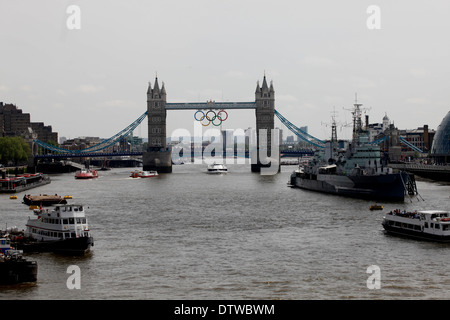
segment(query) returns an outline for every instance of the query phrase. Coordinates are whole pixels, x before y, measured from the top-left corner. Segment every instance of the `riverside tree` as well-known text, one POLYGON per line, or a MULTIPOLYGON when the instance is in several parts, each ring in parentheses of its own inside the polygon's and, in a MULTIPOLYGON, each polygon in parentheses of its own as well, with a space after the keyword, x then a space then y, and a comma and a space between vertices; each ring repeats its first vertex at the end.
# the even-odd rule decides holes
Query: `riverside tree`
POLYGON ((26 161, 31 153, 31 150, 29 146, 22 137, 0 137, 0 163, 7 165, 11 160, 16 166, 19 161, 26 161))

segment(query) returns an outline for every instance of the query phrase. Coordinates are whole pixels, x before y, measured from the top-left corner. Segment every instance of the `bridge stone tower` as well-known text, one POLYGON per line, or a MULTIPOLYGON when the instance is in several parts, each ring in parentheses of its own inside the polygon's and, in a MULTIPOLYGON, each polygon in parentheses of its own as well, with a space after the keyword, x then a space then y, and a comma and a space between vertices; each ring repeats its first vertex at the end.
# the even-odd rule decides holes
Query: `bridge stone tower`
POLYGON ((256 126, 257 148, 257 160, 255 164, 253 158, 251 168, 252 172, 261 172, 261 167, 269 167, 271 166, 267 159, 261 159, 259 149, 267 149, 263 153, 272 159, 278 162, 271 165, 278 165, 277 171, 279 172, 280 166, 280 156, 279 152, 273 155, 271 154, 272 140, 272 129, 274 129, 275 105, 275 93, 272 82, 271 82, 269 87, 266 80, 266 76, 264 74, 263 82, 261 88, 258 80, 255 95, 255 100, 256 108, 255 112, 256 116, 256 126))
POLYGON ((168 173, 172 172, 172 167, 171 150, 167 148, 166 139, 166 118, 167 114, 166 107, 166 91, 163 83, 161 88, 159 88, 158 79, 156 76, 154 87, 152 88, 150 82, 147 93, 147 106, 148 128, 148 146, 146 151, 143 155, 143 170, 155 170, 159 173, 168 173))

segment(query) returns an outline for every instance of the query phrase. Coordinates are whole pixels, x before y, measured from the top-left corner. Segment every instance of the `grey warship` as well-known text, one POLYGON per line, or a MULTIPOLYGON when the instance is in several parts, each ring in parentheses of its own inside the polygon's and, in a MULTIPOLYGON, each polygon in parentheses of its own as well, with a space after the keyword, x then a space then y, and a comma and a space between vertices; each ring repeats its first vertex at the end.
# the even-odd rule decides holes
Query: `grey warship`
POLYGON ((291 186, 314 191, 358 198, 399 202, 404 201, 405 194, 409 192, 408 184, 415 183, 414 178, 404 171, 395 172, 388 166, 382 156, 381 147, 370 141, 368 131, 363 129, 361 119, 361 104, 355 102, 353 110, 353 134, 352 141, 345 148, 337 149, 336 123, 333 119, 332 139, 326 142, 325 147, 316 151, 313 158, 305 165, 300 167, 291 174, 290 179, 291 186))

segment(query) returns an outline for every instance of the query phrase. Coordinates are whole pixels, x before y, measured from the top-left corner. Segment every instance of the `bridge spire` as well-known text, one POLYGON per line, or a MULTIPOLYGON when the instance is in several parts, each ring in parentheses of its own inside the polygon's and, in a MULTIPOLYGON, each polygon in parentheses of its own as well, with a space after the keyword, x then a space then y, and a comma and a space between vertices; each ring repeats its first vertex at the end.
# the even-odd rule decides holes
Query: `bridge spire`
POLYGON ((264 75, 262 87, 262 91, 267 91, 269 90, 266 79, 266 76, 264 75))
POLYGON ((160 91, 158 81, 158 77, 156 76, 155 80, 155 84, 153 90, 154 93, 160 93, 160 91))
POLYGON ((259 80, 257 81, 257 85, 256 89, 255 94, 261 93, 261 90, 259 80))

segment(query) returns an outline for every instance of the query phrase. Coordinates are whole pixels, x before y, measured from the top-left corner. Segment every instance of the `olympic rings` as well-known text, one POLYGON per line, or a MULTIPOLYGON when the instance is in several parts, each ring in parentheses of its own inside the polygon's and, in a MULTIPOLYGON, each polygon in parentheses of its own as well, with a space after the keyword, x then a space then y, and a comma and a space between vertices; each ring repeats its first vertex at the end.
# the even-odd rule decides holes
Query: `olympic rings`
POLYGON ((207 115, 205 115, 208 120, 211 121, 215 120, 216 116, 216 112, 212 110, 210 110, 205 114, 207 115), (208 115, 211 113, 215 114, 214 115, 211 119, 208 115))
POLYGON ((195 112, 194 117, 195 120, 200 122, 203 126, 207 126, 211 123, 215 126, 219 126, 223 123, 222 122, 228 119, 228 113, 224 110, 220 110, 217 114, 214 110, 210 110, 206 112, 206 114, 201 110, 199 110, 195 112), (197 113, 201 113, 202 117, 198 118, 197 113), (218 121, 215 120, 218 119, 218 121))
POLYGON ((218 117, 215 118, 215 119, 210 122, 215 126, 220 126, 221 125, 223 121, 218 117), (218 119, 220 120, 220 123, 216 124, 215 125, 214 120, 215 120, 218 119))
POLYGON ((205 117, 205 115, 203 111, 199 110, 194 114, 194 119, 197 121, 202 121, 205 117), (203 117, 202 115, 201 119, 197 119, 197 113, 200 113, 198 112, 202 113, 203 117))
POLYGON ((217 113, 217 117, 222 121, 223 121, 227 120, 228 116, 228 113, 224 110, 222 110, 217 113), (226 114, 226 118, 222 119, 222 117, 220 115, 222 112, 226 114))

